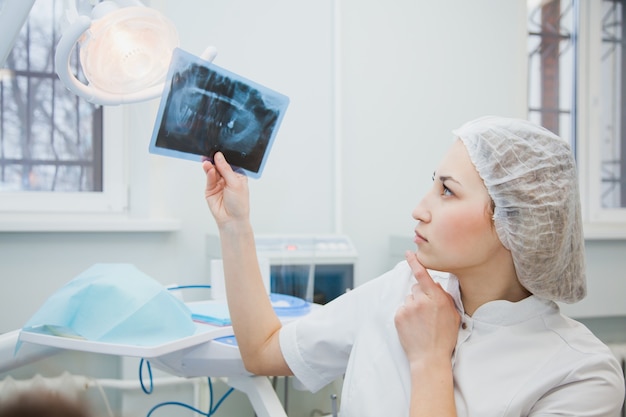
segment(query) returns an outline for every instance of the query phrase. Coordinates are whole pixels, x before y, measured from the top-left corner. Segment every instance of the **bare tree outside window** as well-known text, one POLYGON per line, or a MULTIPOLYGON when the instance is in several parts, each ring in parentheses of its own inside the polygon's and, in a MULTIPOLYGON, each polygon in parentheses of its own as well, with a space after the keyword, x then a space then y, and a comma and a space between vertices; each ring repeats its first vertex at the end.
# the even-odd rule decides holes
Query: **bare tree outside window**
MULTIPOLYGON (((63 86, 56 74, 54 59, 55 48, 61 35, 63 0, 37 0, 0 74, 0 192, 34 192, 38 191, 71 192, 101 192, 103 188, 102 141, 102 108, 77 97, 63 86)), ((78 77, 82 79, 75 50, 71 63, 78 77)))
POLYGON ((601 57, 602 85, 602 119, 601 156, 602 160, 601 187, 601 204, 603 208, 615 208, 626 207, 626 151, 626 86, 623 56, 626 45, 624 44, 626 27, 624 21, 626 10, 623 0, 603 0, 602 5, 602 53, 601 57))
POLYGON ((528 22, 529 40, 529 92, 528 96, 529 106, 529 119, 543 126, 564 138, 570 140, 575 146, 575 140, 570 129, 573 115, 573 83, 572 79, 574 66, 573 23, 573 0, 552 0, 550 1, 537 1, 535 5, 529 8, 528 22))
MULTIPOLYGON (((528 0, 529 89, 528 100, 528 118, 570 140, 575 150, 577 143, 577 118, 590 116, 577 114, 577 89, 588 88, 581 85, 577 75, 577 58, 581 42, 588 42, 598 40, 597 44, 601 46, 600 62, 586 62, 585 68, 599 67, 599 75, 597 95, 600 101, 599 121, 601 129, 589 133, 590 146, 598 149, 599 174, 590 175, 595 179, 591 187, 599 189, 598 198, 590 205, 605 209, 626 209, 626 74, 623 56, 626 49, 625 0, 585 0, 585 6, 592 5, 602 11, 593 18, 602 20, 586 26, 596 28, 598 33, 580 33, 578 24, 580 0, 528 0)), ((579 18, 589 18, 586 14, 579 18)))

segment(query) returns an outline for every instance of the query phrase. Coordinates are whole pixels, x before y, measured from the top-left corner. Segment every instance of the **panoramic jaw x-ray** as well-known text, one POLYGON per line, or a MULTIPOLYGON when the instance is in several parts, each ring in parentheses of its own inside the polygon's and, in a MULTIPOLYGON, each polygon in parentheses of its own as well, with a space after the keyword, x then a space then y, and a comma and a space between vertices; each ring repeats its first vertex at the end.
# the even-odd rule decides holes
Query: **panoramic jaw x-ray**
POLYGON ((289 103, 288 97, 274 91, 201 59, 176 47, 173 54, 149 149, 151 153, 198 161, 205 157, 211 159, 216 152, 222 152, 231 165, 253 178, 260 177, 279 126, 289 103))

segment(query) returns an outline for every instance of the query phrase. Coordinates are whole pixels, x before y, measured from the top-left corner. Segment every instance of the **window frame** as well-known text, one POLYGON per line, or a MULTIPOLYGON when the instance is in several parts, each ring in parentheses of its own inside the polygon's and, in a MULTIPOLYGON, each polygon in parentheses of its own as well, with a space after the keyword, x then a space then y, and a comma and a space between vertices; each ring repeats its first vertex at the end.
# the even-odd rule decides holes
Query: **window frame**
MULTIPOLYGON (((571 30, 566 32, 573 46, 573 55, 572 66, 558 71, 558 77, 571 77, 571 98, 565 101, 558 101, 558 108, 548 109, 548 113, 556 111, 570 114, 569 135, 558 126, 559 134, 570 140, 577 160, 584 235, 586 239, 626 239, 626 207, 616 208, 602 208, 603 178, 603 131, 605 122, 602 117, 603 105, 603 26, 604 0, 592 0, 588 1, 572 0, 568 13, 572 13, 571 30)), ((533 113, 543 115, 543 107, 531 108, 532 103, 536 107, 538 103, 531 102, 531 91, 536 92, 530 82, 532 76, 543 76, 532 72, 529 61, 529 93, 527 106, 529 119, 533 113)), ((561 15, 559 19, 563 18, 565 9, 561 9, 562 3, 558 11, 561 15)), ((529 7, 545 7, 538 4, 528 3, 529 7)), ((529 21, 529 36, 533 36, 532 29, 529 21)), ((615 155, 622 163, 626 163, 620 155, 615 155)), ((626 7, 626 1, 621 0, 622 7, 626 7)), ((623 115, 626 109, 617 108, 623 115)), ((559 38, 564 35, 559 27, 559 38)), ((626 59, 626 54, 622 54, 622 59, 626 59)), ((540 89, 542 97, 544 92, 540 89)))
POLYGON ((601 77, 602 29, 601 25, 602 9, 602 0, 579 1, 579 34, 578 38, 579 48, 578 70, 577 125, 577 156, 578 160, 585 238, 590 239, 626 239, 626 208, 602 208, 601 203, 601 138, 602 118, 601 119, 602 106, 601 94, 602 90, 601 77))
POLYGON ((71 214, 80 213, 103 214, 123 214, 128 212, 128 190, 126 171, 126 151, 123 140, 124 136, 124 110, 120 107, 103 107, 103 141, 102 150, 103 190, 96 192, 31 192, 27 191, 9 192, 0 192, 0 216, 15 214, 71 214))
MULTIPOLYGON (((53 232, 61 233, 84 232, 106 233, 119 232, 147 233, 175 232, 180 230, 182 225, 181 219, 153 213, 149 208, 133 206, 130 196, 131 188, 138 189, 150 186, 143 177, 130 181, 130 158, 134 150, 129 140, 137 123, 137 118, 145 114, 153 114, 155 110, 152 103, 145 103, 140 105, 126 105, 104 108, 103 123, 103 192, 92 193, 76 192, 38 193, 38 195, 26 196, 22 193, 18 193, 19 203, 28 210, 18 211, 0 210, 0 232, 34 232, 38 233, 53 232)), ((6 199, 0 194, 0 207, 4 207, 4 200, 9 201, 11 193, 6 193, 6 199)), ((14 208, 19 204, 14 202, 14 208)))

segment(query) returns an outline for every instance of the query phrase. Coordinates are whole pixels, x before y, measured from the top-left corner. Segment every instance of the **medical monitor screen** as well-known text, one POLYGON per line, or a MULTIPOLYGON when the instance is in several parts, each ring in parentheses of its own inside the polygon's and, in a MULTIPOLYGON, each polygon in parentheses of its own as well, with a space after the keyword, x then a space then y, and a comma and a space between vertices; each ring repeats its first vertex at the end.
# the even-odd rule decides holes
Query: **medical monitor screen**
POLYGON ((180 49, 175 48, 169 69, 149 149, 150 153, 198 161, 206 157, 211 159, 216 152, 221 151, 231 165, 254 178, 260 177, 278 129, 289 102, 288 97, 235 74, 180 49))

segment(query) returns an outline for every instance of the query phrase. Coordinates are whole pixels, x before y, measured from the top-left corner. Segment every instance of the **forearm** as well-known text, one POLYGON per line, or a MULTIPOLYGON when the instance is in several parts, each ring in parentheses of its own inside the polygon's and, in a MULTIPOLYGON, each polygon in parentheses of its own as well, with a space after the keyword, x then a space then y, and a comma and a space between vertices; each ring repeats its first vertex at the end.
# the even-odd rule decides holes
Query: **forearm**
POLYGON ((220 227, 220 232, 227 298, 232 323, 242 358, 247 369, 255 374, 276 375, 289 375, 290 371, 283 359, 278 344, 278 332, 281 328, 281 324, 273 309, 262 280, 256 252, 253 230, 248 221, 229 223, 220 227))
POLYGON ((452 368, 450 360, 445 359, 421 360, 411 364, 411 394, 410 417, 456 417, 456 410, 454 396, 454 388, 452 368))

